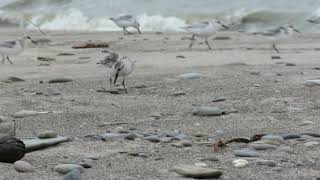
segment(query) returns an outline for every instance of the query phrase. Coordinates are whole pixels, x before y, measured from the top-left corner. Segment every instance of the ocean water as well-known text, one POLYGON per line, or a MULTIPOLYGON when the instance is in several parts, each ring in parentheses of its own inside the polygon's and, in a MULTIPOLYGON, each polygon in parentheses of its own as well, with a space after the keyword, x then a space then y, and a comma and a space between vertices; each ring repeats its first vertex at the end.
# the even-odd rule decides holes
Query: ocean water
MULTIPOLYGON (((306 32, 320 32, 320 25, 316 25, 306 22, 306 19, 320 17, 320 0, 0 0, 0 23, 3 25, 17 24, 22 23, 22 19, 32 22, 44 30, 59 30, 66 31, 70 30, 91 31, 109 31, 120 30, 108 19, 119 14, 129 13, 136 16, 141 26, 141 31, 181 31, 180 27, 185 25, 194 21, 216 19, 223 21, 227 24, 233 24, 235 29, 245 31, 256 31, 273 27, 285 24, 291 24, 295 26, 299 29, 306 32)), ((27 28, 35 28, 31 25, 27 23, 23 26, 27 28)))

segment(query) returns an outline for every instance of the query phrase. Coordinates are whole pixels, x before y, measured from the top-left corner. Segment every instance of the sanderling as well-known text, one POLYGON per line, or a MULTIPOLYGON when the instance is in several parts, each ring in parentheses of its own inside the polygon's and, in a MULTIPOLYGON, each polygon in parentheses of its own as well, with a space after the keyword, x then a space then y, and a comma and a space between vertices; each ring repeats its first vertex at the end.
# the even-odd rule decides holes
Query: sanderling
POLYGON ((136 28, 140 35, 141 33, 140 29, 140 25, 137 20, 133 15, 125 14, 127 15, 119 15, 118 17, 114 18, 110 18, 110 20, 111 20, 118 26, 123 29, 124 35, 128 34, 132 34, 125 28, 132 27, 136 28))
POLYGON ((215 20, 211 20, 213 21, 209 21, 197 22, 185 27, 180 27, 183 29, 191 33, 192 34, 191 41, 189 48, 192 48, 196 36, 202 38, 204 38, 206 44, 210 50, 212 49, 209 44, 208 42, 208 38, 216 33, 216 31, 224 29, 228 29, 230 28, 219 21, 215 20))
MULTIPOLYGON (((274 29, 272 29, 262 32, 256 32, 252 34, 259 35, 275 38, 278 39, 280 38, 289 37, 295 34, 296 33, 302 33, 294 27, 295 26, 289 25, 287 26, 280 26, 274 29)), ((279 49, 276 47, 276 43, 274 42, 273 41, 272 48, 278 53, 279 53, 279 49)))
POLYGON ((110 54, 106 56, 105 59, 100 61, 99 64, 101 64, 109 68, 111 68, 110 79, 109 77, 110 83, 111 84, 116 84, 117 78, 120 76, 124 77, 123 78, 122 84, 125 91, 127 94, 127 91, 125 85, 125 78, 129 76, 133 71, 135 67, 135 60, 131 58, 124 56, 120 57, 119 54, 113 52, 105 51, 103 51, 110 54), (114 77, 114 81, 113 79, 114 77))
POLYGON ((4 65, 6 58, 9 62, 9 63, 13 64, 11 60, 9 59, 9 55, 17 55, 23 52, 23 51, 25 47, 25 42, 27 39, 31 41, 32 43, 37 44, 36 42, 31 39, 31 37, 27 36, 25 36, 23 37, 13 41, 5 41, 0 43, 0 53, 2 56, 2 62, 4 65))

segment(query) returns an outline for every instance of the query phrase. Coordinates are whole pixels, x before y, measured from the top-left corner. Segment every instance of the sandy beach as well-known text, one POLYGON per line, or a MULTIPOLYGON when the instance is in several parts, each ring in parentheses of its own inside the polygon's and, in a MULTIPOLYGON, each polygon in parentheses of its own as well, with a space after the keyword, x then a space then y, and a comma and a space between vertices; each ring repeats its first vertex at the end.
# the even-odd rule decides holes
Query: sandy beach
MULTIPOLYGON (((22 78, 26 82, 0 83, 0 114, 7 122, 15 119, 9 115, 22 110, 47 111, 59 111, 63 113, 53 113, 16 119, 18 123, 17 138, 33 137, 40 132, 48 130, 56 131, 59 135, 71 138, 71 141, 45 149, 29 153, 23 158, 35 167, 35 171, 30 173, 17 173, 11 164, 0 163, 0 180, 58 180, 64 177, 52 170, 56 165, 66 163, 76 163, 86 155, 95 156, 99 159, 91 162, 92 168, 87 169, 81 175, 83 180, 115 180, 129 175, 140 180, 169 180, 187 179, 172 170, 173 166, 184 164, 192 165, 203 161, 208 167, 221 170, 223 174, 220 179, 291 179, 315 180, 320 177, 319 145, 307 146, 307 142, 319 142, 318 138, 305 135, 298 139, 286 140, 274 149, 258 151, 260 157, 248 161, 263 160, 271 160, 275 162, 274 166, 251 163, 245 168, 235 168, 231 162, 236 159, 234 152, 249 146, 242 143, 233 143, 217 152, 213 152, 212 144, 218 139, 210 138, 217 132, 223 131, 222 140, 227 140, 238 137, 249 138, 255 134, 274 134, 312 132, 319 133, 320 95, 319 86, 304 86, 305 80, 320 79, 320 61, 320 34, 305 34, 276 40, 280 53, 275 53, 270 47, 274 40, 260 36, 231 32, 219 32, 216 37, 223 37, 209 41, 214 50, 208 51, 206 45, 197 43, 192 50, 188 49, 190 35, 186 33, 159 33, 149 32, 125 36, 120 32, 49 32, 46 37, 37 32, 29 32, 33 39, 49 38, 51 42, 38 45, 30 45, 21 55, 10 57, 14 64, 0 64, 0 81, 12 76, 22 78), (96 63, 105 58, 101 48, 73 49, 71 47, 90 40, 94 42, 101 41, 111 46, 107 49, 136 59, 136 70, 127 80, 128 93, 113 94, 105 92, 96 92, 102 88, 111 89, 108 79, 108 69, 96 63), (133 141, 122 138, 103 141, 92 137, 108 132, 117 133, 122 130, 138 134, 180 130, 193 144, 187 147, 177 145, 178 141, 153 143, 140 136, 133 141), (226 111, 236 112, 220 116, 196 116, 192 114, 193 105, 217 107, 226 111), (47 83, 51 78, 72 78, 72 82, 53 84, 47 83), (187 73, 199 73, 201 77, 194 79, 181 79, 179 75, 187 73), (47 95, 48 88, 56 89, 61 95, 47 95), (37 57, 50 57, 56 60, 46 62, 37 60, 37 57), (204 158, 215 158, 214 161, 207 160, 199 161, 204 158), (280 59, 272 59, 271 56, 280 56, 280 59), (61 53, 69 53, 72 55, 58 55, 61 53), (212 101, 223 98, 219 103, 212 101)), ((2 29, 0 40, 14 39, 19 36, 20 31, 16 29, 2 29)))

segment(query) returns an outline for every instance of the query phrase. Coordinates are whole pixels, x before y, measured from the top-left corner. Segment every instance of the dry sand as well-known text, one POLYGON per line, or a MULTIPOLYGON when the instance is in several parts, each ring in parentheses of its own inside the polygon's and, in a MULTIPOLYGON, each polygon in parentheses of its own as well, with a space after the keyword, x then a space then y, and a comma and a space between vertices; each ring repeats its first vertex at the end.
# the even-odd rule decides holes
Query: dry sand
MULTIPOLYGON (((118 179, 124 176, 131 176, 146 180, 185 179, 171 170, 172 166, 180 164, 193 164, 203 157, 218 157, 220 162, 206 162, 209 167, 220 169, 232 179, 315 179, 320 176, 319 147, 305 147, 302 142, 293 140, 285 143, 293 149, 294 154, 290 154, 271 150, 261 152, 263 159, 277 160, 277 167, 254 165, 241 169, 233 167, 232 162, 235 158, 232 152, 246 145, 234 144, 217 153, 212 152, 212 147, 196 144, 200 141, 207 141, 207 137, 198 138, 193 135, 200 133, 207 135, 222 129, 225 133, 224 139, 239 137, 249 137, 255 134, 289 133, 308 131, 319 132, 319 87, 307 87, 303 85, 305 80, 319 78, 320 71, 312 68, 320 67, 319 59, 320 35, 314 34, 306 34, 288 39, 277 40, 281 53, 277 54, 271 50, 272 40, 263 37, 229 32, 224 32, 217 35, 231 37, 231 39, 210 41, 214 51, 208 51, 204 44, 196 44, 192 51, 187 48, 189 40, 180 40, 191 35, 183 33, 165 33, 161 34, 149 33, 138 35, 123 36, 121 32, 104 32, 94 33, 72 32, 51 32, 48 37, 52 40, 49 44, 29 47, 23 54, 11 58, 15 65, 5 64, 0 66, 0 76, 2 80, 11 75, 22 78, 27 82, 0 84, 0 115, 5 116, 9 122, 12 118, 6 112, 12 113, 23 110, 49 111, 47 110, 64 111, 60 114, 47 114, 19 119, 18 138, 29 137, 45 130, 53 130, 64 136, 72 138, 71 142, 28 154, 24 157, 36 167, 35 173, 17 173, 10 164, 0 164, 0 179, 7 180, 17 179, 48 180, 62 179, 62 176, 52 171, 53 167, 60 163, 73 162, 85 154, 92 154, 100 159, 92 163, 93 167, 82 174, 82 179, 93 180, 118 179), (100 49, 72 49, 71 46, 88 40, 98 40, 110 43, 110 49, 127 56, 134 57, 137 61, 135 73, 126 81, 129 93, 116 95, 107 93, 95 92, 102 87, 110 88, 106 69, 95 64, 104 57, 100 49), (87 134, 101 134, 109 130, 113 132, 120 126, 126 129, 133 127, 143 131, 168 130, 180 130, 194 141, 194 146, 185 148, 179 148, 163 143, 153 143, 140 139, 135 140, 95 141, 84 138, 87 134), (237 110, 240 112, 216 117, 198 117, 191 114, 192 104, 213 106, 228 110, 237 110), (201 73, 205 77, 192 80, 179 80, 178 75, 191 72, 201 73), (60 90, 61 95, 53 96, 35 95, 36 91, 46 93, 48 86, 60 90), (48 84, 47 81, 56 77, 73 78, 73 82, 58 84, 48 84), (54 57, 57 61, 49 62, 50 66, 39 66, 38 56, 54 57), (147 158, 129 156, 121 151, 135 152, 140 151, 146 154, 147 158), (172 93, 182 90, 187 94, 173 98, 172 93), (126 122, 130 124, 98 126, 104 123, 115 123, 126 122), (313 121, 313 125, 300 126, 301 122, 306 120, 313 121), (286 66, 278 62, 294 62, 297 66, 286 66), (63 52, 76 54, 72 56, 56 56, 63 52), (213 103, 212 100, 224 97, 226 101, 213 103), (271 55, 279 55, 282 59, 272 60, 271 55), (138 89, 133 86, 144 84, 146 88, 138 89), (180 54, 186 58, 177 58, 180 54)), ((0 40, 11 39, 19 36, 19 30, 1 30, 0 40)), ((35 32, 30 35, 35 39, 44 37, 35 32)))

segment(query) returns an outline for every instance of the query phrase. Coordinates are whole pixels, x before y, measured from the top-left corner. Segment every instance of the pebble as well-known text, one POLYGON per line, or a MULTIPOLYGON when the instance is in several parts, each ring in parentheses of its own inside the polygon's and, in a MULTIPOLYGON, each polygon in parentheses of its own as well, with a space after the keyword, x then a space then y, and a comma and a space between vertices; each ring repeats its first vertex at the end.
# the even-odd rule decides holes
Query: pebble
POLYGON ((56 59, 55 58, 47 57, 37 57, 37 60, 40 61, 55 61, 56 59))
POLYGON ((72 79, 68 78, 55 78, 50 80, 49 79, 48 83, 62 83, 74 81, 72 79))
POLYGON ((259 165, 264 165, 274 167, 277 165, 277 162, 272 160, 267 160, 259 159, 261 160, 257 160, 253 162, 259 165))
POLYGON ((57 90, 57 89, 50 87, 48 87, 47 90, 47 95, 50 96, 56 96, 61 94, 60 91, 57 90))
POLYGON ((320 86, 320 79, 316 79, 314 80, 308 80, 304 82, 304 85, 307 86, 320 86))
POLYGON ((200 158, 201 161, 209 161, 216 162, 220 160, 216 157, 207 157, 203 158, 200 158))
POLYGON ((96 160, 100 159, 96 156, 92 155, 86 155, 81 159, 87 159, 96 160))
POLYGON ((102 138, 104 138, 102 139, 106 141, 109 140, 113 140, 121 138, 125 136, 124 134, 109 133, 105 133, 105 134, 98 135, 102 138))
POLYGON ((78 164, 85 168, 91 168, 93 166, 87 162, 81 162, 78 164))
POLYGON ((64 174, 63 180, 81 180, 81 171, 78 169, 74 169, 68 173, 65 175, 64 174))
POLYGON ((175 91, 177 92, 173 92, 172 95, 173 96, 181 96, 186 95, 186 92, 182 91, 175 91))
POLYGON ((180 79, 197 79, 203 77, 200 73, 185 73, 187 74, 182 74, 178 76, 180 79))
POLYGON ((279 56, 273 55, 275 56, 271 56, 271 59, 281 59, 281 57, 279 56))
POLYGON ((174 166, 173 169, 175 172, 183 176, 193 178, 218 178, 224 173, 221 171, 216 169, 201 167, 199 167, 191 165, 180 165, 178 166, 174 166))
POLYGON ((277 141, 267 140, 261 140, 259 141, 254 142, 251 144, 265 144, 279 146, 282 144, 277 141))
POLYGON ((7 83, 22 82, 26 81, 25 80, 21 78, 17 77, 8 77, 8 78, 2 81, 2 82, 7 83))
POLYGON ((157 143, 161 141, 160 140, 157 136, 151 135, 153 136, 148 136, 143 139, 150 141, 151 142, 157 143))
POLYGON ((127 134, 130 132, 122 127, 117 127, 116 130, 119 134, 127 134))
POLYGON ((312 121, 302 121, 300 125, 300 126, 304 126, 316 124, 312 121))
POLYGON ((195 166, 200 167, 207 167, 208 165, 206 163, 202 162, 198 162, 194 164, 195 166))
POLYGON ((304 146, 309 147, 311 147, 319 144, 319 142, 315 141, 311 141, 304 143, 304 146))
POLYGON ((280 143, 284 143, 284 141, 283 137, 274 135, 266 135, 261 138, 263 140, 267 140, 276 141, 280 143))
POLYGON ((123 176, 125 177, 121 177, 120 180, 139 180, 137 178, 129 176, 123 176))
POLYGON ((23 110, 15 113, 14 114, 13 116, 16 118, 22 118, 31 116, 35 116, 39 114, 39 113, 35 111, 23 110))
POLYGON ((84 170, 85 169, 81 166, 76 164, 60 164, 56 166, 55 166, 53 170, 56 172, 60 173, 61 174, 66 174, 75 169, 77 169, 81 171, 82 173, 84 170))
POLYGON ((182 139, 181 144, 186 147, 191 147, 193 144, 194 143, 190 140, 183 140, 182 139))
POLYGON ((299 134, 283 134, 279 136, 283 136, 281 137, 285 140, 294 139, 301 138, 301 135, 299 134))
POLYGON ((261 150, 276 149, 277 147, 278 146, 268 144, 256 143, 252 143, 248 145, 250 146, 248 147, 250 147, 256 150, 261 150))
POLYGON ((260 75, 260 72, 252 71, 254 72, 250 72, 250 75, 256 75, 256 76, 260 75))
POLYGON ((175 57, 177 58, 186 58, 186 57, 182 55, 178 55, 178 56, 175 57))
POLYGON ((311 132, 304 132, 302 133, 301 134, 301 135, 305 135, 314 137, 319 138, 320 138, 320 134, 311 132))
POLYGON ((285 66, 296 66, 296 64, 292 63, 285 63, 285 66))
POLYGON ((248 149, 243 149, 241 150, 236 150, 234 153, 235 156, 238 157, 259 157, 259 154, 255 151, 248 149))
POLYGON ((36 136, 41 139, 56 138, 58 136, 57 132, 53 131, 45 131, 41 132, 36 136))
POLYGON ((226 133, 222 130, 217 130, 213 133, 208 135, 208 138, 215 140, 219 140, 219 139, 223 138, 223 137, 225 134, 226 133))
POLYGON ((169 143, 173 141, 173 137, 162 137, 161 139, 160 137, 160 142, 167 143, 169 143))
POLYGON ((212 102, 219 102, 226 101, 226 98, 215 98, 217 99, 213 99, 212 102))
POLYGON ((247 160, 243 159, 237 159, 232 162, 236 168, 241 168, 245 167, 249 165, 249 162, 247 160))
POLYGON ((202 116, 220 116, 226 113, 224 112, 226 111, 224 111, 220 109, 215 107, 203 106, 194 106, 192 112, 193 115, 202 116))
POLYGON ((34 171, 34 167, 29 163, 25 161, 19 160, 15 162, 14 162, 13 166, 16 171, 23 173, 28 172, 32 172, 34 171))
POLYGON ((131 140, 133 140, 134 142, 135 138, 139 138, 137 137, 139 136, 133 133, 131 133, 126 135, 125 135, 124 139, 131 140))

